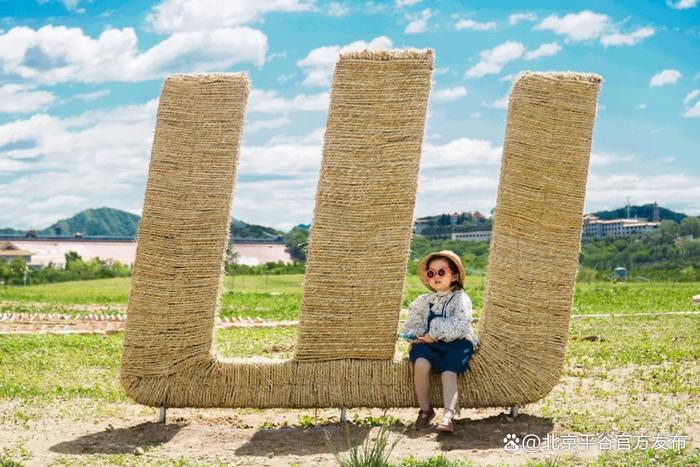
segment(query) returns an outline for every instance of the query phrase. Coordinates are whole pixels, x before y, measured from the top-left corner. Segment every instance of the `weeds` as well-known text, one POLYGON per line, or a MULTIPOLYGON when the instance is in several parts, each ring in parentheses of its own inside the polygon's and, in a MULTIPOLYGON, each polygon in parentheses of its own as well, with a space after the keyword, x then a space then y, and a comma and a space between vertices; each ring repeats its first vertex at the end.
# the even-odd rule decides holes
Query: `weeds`
POLYGON ((327 430, 323 430, 327 444, 332 451, 336 460, 341 467, 386 467, 391 465, 388 460, 392 452, 402 437, 397 437, 389 444, 389 429, 385 426, 380 426, 378 430, 376 439, 372 440, 368 438, 360 445, 355 442, 350 431, 350 424, 346 423, 344 425, 348 447, 348 454, 345 456, 341 456, 339 451, 331 440, 327 430))

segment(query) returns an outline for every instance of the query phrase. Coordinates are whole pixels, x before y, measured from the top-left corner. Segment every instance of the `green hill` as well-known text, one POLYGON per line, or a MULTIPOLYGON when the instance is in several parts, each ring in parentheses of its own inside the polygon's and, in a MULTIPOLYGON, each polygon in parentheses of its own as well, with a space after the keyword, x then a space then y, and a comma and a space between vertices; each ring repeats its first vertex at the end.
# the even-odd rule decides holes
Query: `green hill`
MULTIPOLYGON (((639 206, 635 205, 630 207, 630 218, 645 218, 649 221, 653 221, 654 203, 639 206)), ((627 207, 622 207, 617 209, 593 212, 592 214, 603 220, 623 218, 627 218, 627 207)), ((688 217, 686 214, 673 211, 659 206, 659 216, 660 220, 672 220, 679 223, 685 218, 688 217)))
MULTIPOLYGON (((31 233, 40 237, 47 236, 72 236, 77 233, 86 236, 136 237, 141 217, 118 209, 103 207, 95 209, 87 209, 67 219, 59 220, 48 228, 31 233)), ((234 218, 231 223, 231 236, 238 238, 251 238, 271 240, 285 235, 285 232, 269 227, 246 223, 234 218)), ((0 229, 0 235, 12 235, 23 236, 29 232, 9 228, 0 229)))
POLYGON ((71 236, 77 233, 87 236, 120 236, 131 237, 135 236, 137 231, 140 220, 140 216, 123 211, 110 208, 105 207, 96 209, 88 209, 81 212, 68 219, 61 220, 55 223, 46 229, 36 232, 40 236, 71 236))

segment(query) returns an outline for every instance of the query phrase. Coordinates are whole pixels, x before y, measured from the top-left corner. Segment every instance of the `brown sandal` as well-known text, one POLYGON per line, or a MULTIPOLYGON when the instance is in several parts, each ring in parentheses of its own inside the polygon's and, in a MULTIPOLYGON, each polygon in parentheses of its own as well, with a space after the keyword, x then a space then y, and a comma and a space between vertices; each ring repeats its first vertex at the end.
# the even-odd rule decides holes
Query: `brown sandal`
POLYGON ((453 419, 448 417, 443 417, 443 418, 436 428, 439 431, 453 433, 455 430, 453 419))
POLYGON ((415 429, 420 430, 426 428, 429 424, 431 420, 435 417, 435 412, 432 406, 429 410, 425 411, 421 409, 419 410, 417 418, 415 422, 415 429))

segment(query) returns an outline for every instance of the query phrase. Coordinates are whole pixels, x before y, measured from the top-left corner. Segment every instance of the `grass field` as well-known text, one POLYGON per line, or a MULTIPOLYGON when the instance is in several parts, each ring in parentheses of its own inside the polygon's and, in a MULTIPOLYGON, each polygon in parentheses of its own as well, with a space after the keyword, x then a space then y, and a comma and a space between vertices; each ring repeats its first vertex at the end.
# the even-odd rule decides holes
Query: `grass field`
MULTIPOLYGON (((700 310, 700 306, 692 304, 692 297, 700 293, 700 283, 619 283, 600 282, 596 283, 580 283, 576 285, 572 314, 651 312, 700 310)), ((226 276, 225 289, 222 295, 220 313, 221 317, 240 316, 257 316, 267 319, 297 319, 302 290, 303 275, 266 276, 226 276)), ((0 287, 0 310, 8 312, 15 311, 27 311, 30 304, 32 311, 42 311, 41 304, 61 304, 65 305, 88 304, 126 305, 131 284, 129 277, 101 280, 59 283, 46 285, 21 287, 0 287), (21 302, 27 305, 12 303, 3 305, 2 301, 21 302)), ((471 298, 477 317, 483 305, 484 276, 467 277, 466 290, 471 298)), ((403 308, 407 307, 414 298, 428 291, 416 276, 407 276, 404 288, 403 308)))
MULTIPOLYGON (((700 380, 700 328, 697 317, 676 315, 667 317, 617 318, 592 318, 572 321, 564 371, 559 385, 544 399, 523 409, 534 420, 553 420, 559 432, 582 433, 687 433, 700 416, 700 390, 696 382, 700 380)), ((13 400, 16 408, 0 413, 0 425, 29 431, 34 423, 41 422, 48 407, 59 411, 57 416, 72 420, 86 420, 116 417, 114 404, 130 402, 117 382, 123 334, 106 336, 0 336, 0 401, 13 400), (72 403, 89 408, 75 411, 72 403)), ((217 352, 223 356, 247 356, 262 355, 273 358, 290 358, 296 338, 296 328, 220 329, 216 335, 217 352)), ((589 465, 626 465, 631 462, 646 465, 662 459, 669 465, 690 465, 700 461, 700 454, 687 447, 683 450, 656 450, 647 452, 605 453, 589 465)), ((267 420, 256 429, 275 429, 329 424, 330 420, 314 417, 308 410, 305 415, 267 420)), ((383 422, 370 418, 354 420, 358 424, 383 422)), ((265 418, 265 410, 245 409, 246 413, 258 412, 265 418)), ((399 352, 406 354, 407 348, 400 343, 399 352)), ((391 423, 408 423, 390 418, 391 423)), ((121 463, 108 456, 102 459, 121 463)), ((569 465, 564 463, 541 465, 569 465)), ((588 465, 584 462, 570 465, 588 465)))
MULTIPOLYGON (((577 433, 673 433, 700 436, 700 319, 698 315, 670 315, 647 317, 583 317, 571 321, 565 364, 560 382, 545 399, 522 408, 529 423, 545 431, 577 433)), ((126 397, 118 381, 123 334, 106 335, 62 335, 0 336, 0 427, 19 434, 14 446, 0 451, 0 467, 16 466, 11 459, 31 461, 33 455, 22 443, 36 428, 57 421, 90 425, 111 420, 134 425, 133 419, 126 419, 123 410, 139 408, 126 397)), ((581 315, 600 313, 628 314, 635 312, 700 310, 690 302, 693 295, 700 293, 700 283, 580 283, 576 287, 572 314, 581 315)), ((269 319, 297 319, 302 287, 303 275, 284 276, 247 276, 227 277, 221 303, 220 316, 258 316, 269 319)), ((55 311, 54 306, 105 304, 123 308, 128 300, 130 279, 113 279, 0 289, 1 311, 55 311)), ((297 331, 295 327, 221 329, 216 332, 216 351, 224 357, 262 356, 287 359, 293 354, 297 331)), ((625 453, 604 453, 591 459, 554 458, 535 465, 700 465, 700 451, 687 447, 682 450, 642 450, 625 453)), ((252 424, 246 436, 284 428, 303 430, 313 427, 333 426, 331 419, 312 411, 270 411, 247 409, 235 411, 252 424)), ((72 465, 79 459, 84 465, 141 465, 132 454, 106 454, 83 459, 75 456, 56 458, 57 465, 72 465)), ((383 418, 356 412, 353 421, 356 427, 390 424, 409 425, 411 420, 392 417, 383 418)), ((398 465, 415 467, 473 465, 469 462, 442 461, 438 449, 430 461, 419 461, 407 455, 398 465)), ((478 316, 483 302, 483 277, 468 277, 466 287, 478 316)), ((416 276, 406 277, 403 307, 426 290, 416 276)), ((490 418, 478 425, 488 433, 503 427, 490 418)), ((148 465, 207 465, 183 460, 148 465)), ((397 343, 397 351, 405 355, 408 347, 403 341, 397 343)), ((403 447, 405 453, 412 452, 410 439, 403 447)))

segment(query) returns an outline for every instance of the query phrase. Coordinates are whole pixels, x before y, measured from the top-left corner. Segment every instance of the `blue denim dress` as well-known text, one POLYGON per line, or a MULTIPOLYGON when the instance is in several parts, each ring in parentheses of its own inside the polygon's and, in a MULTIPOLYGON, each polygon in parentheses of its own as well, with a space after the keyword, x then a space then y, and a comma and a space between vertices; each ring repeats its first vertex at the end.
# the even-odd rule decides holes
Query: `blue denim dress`
MULTIPOLYGON (((452 371, 458 374, 463 373, 468 370, 469 361, 474 352, 473 343, 469 340, 464 338, 454 340, 449 342, 437 341, 433 343, 416 343, 412 344, 409 354, 409 358, 414 364, 418 357, 424 358, 430 362, 431 366, 431 372, 437 373, 441 373, 445 371, 452 371)), ((436 317, 444 316, 440 313, 434 312, 432 308, 433 304, 429 303, 429 313, 427 322, 429 331, 431 321, 436 317)))

